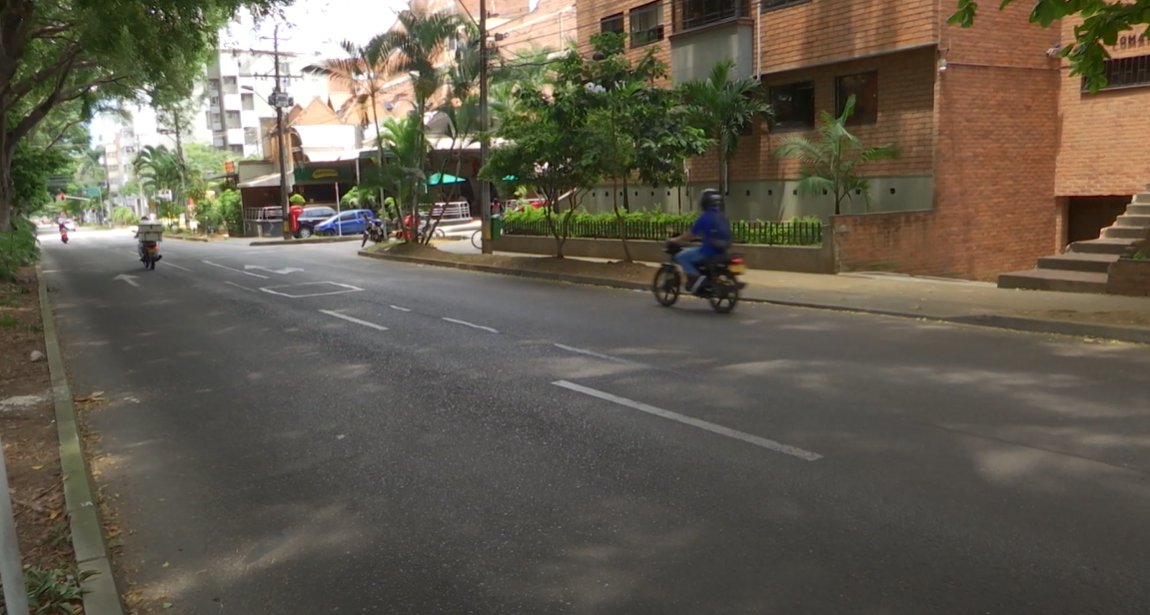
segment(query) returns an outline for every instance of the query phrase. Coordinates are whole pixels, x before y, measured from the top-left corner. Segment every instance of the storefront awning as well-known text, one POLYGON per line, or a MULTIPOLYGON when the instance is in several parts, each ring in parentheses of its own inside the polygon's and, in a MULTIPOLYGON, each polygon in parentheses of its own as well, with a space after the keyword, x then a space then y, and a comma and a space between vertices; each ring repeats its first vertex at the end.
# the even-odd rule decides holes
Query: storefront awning
POLYGON ((256 177, 247 181, 237 184, 241 188, 278 188, 280 185, 280 176, 278 173, 274 173, 256 177))

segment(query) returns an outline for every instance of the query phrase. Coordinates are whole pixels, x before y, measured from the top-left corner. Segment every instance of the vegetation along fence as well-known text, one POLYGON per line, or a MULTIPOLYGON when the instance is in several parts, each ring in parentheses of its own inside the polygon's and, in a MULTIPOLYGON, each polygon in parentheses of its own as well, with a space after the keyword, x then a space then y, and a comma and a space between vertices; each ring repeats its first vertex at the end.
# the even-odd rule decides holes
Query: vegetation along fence
MULTIPOLYGON (((801 218, 786 222, 746 221, 731 221, 734 243, 743 244, 813 246, 822 245, 822 221, 816 218, 801 218)), ((623 228, 628 239, 660 241, 682 233, 690 228, 691 220, 662 221, 629 219, 624 221, 623 228)), ((616 218, 576 218, 571 221, 570 238, 583 238, 618 239, 620 228, 616 218)), ((545 219, 526 219, 509 216, 505 222, 503 232, 509 235, 530 236, 550 236, 550 227, 545 219)))

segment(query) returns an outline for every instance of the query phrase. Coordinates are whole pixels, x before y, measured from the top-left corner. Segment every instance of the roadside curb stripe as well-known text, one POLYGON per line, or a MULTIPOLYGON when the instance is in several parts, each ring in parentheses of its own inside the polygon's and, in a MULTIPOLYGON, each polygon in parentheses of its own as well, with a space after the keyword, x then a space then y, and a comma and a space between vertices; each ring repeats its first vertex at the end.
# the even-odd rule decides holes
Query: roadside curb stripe
POLYGON ((71 538, 79 571, 92 570, 97 573, 81 582, 84 612, 89 615, 124 615, 105 543, 98 509, 79 436, 75 410, 56 331, 46 283, 39 266, 37 266, 40 306, 58 430, 60 459, 66 505, 70 522, 71 538))

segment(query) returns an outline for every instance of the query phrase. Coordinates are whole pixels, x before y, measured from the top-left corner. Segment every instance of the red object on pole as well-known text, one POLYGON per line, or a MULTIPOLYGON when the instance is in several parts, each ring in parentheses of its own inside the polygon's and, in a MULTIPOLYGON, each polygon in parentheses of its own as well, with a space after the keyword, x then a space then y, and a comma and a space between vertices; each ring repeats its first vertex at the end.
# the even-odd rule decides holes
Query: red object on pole
POLYGON ((298 221, 303 212, 303 207, 299 205, 292 205, 289 209, 290 223, 292 234, 299 232, 299 223, 298 221))

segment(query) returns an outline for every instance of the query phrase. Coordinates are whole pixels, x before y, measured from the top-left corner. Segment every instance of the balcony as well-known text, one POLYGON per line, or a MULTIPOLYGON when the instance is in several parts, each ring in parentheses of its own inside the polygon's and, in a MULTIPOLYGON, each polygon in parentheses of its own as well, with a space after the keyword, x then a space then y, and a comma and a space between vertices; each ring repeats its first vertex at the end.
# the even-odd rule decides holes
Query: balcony
POLYGON ((674 33, 679 33, 734 20, 751 17, 750 0, 674 0, 674 33))

